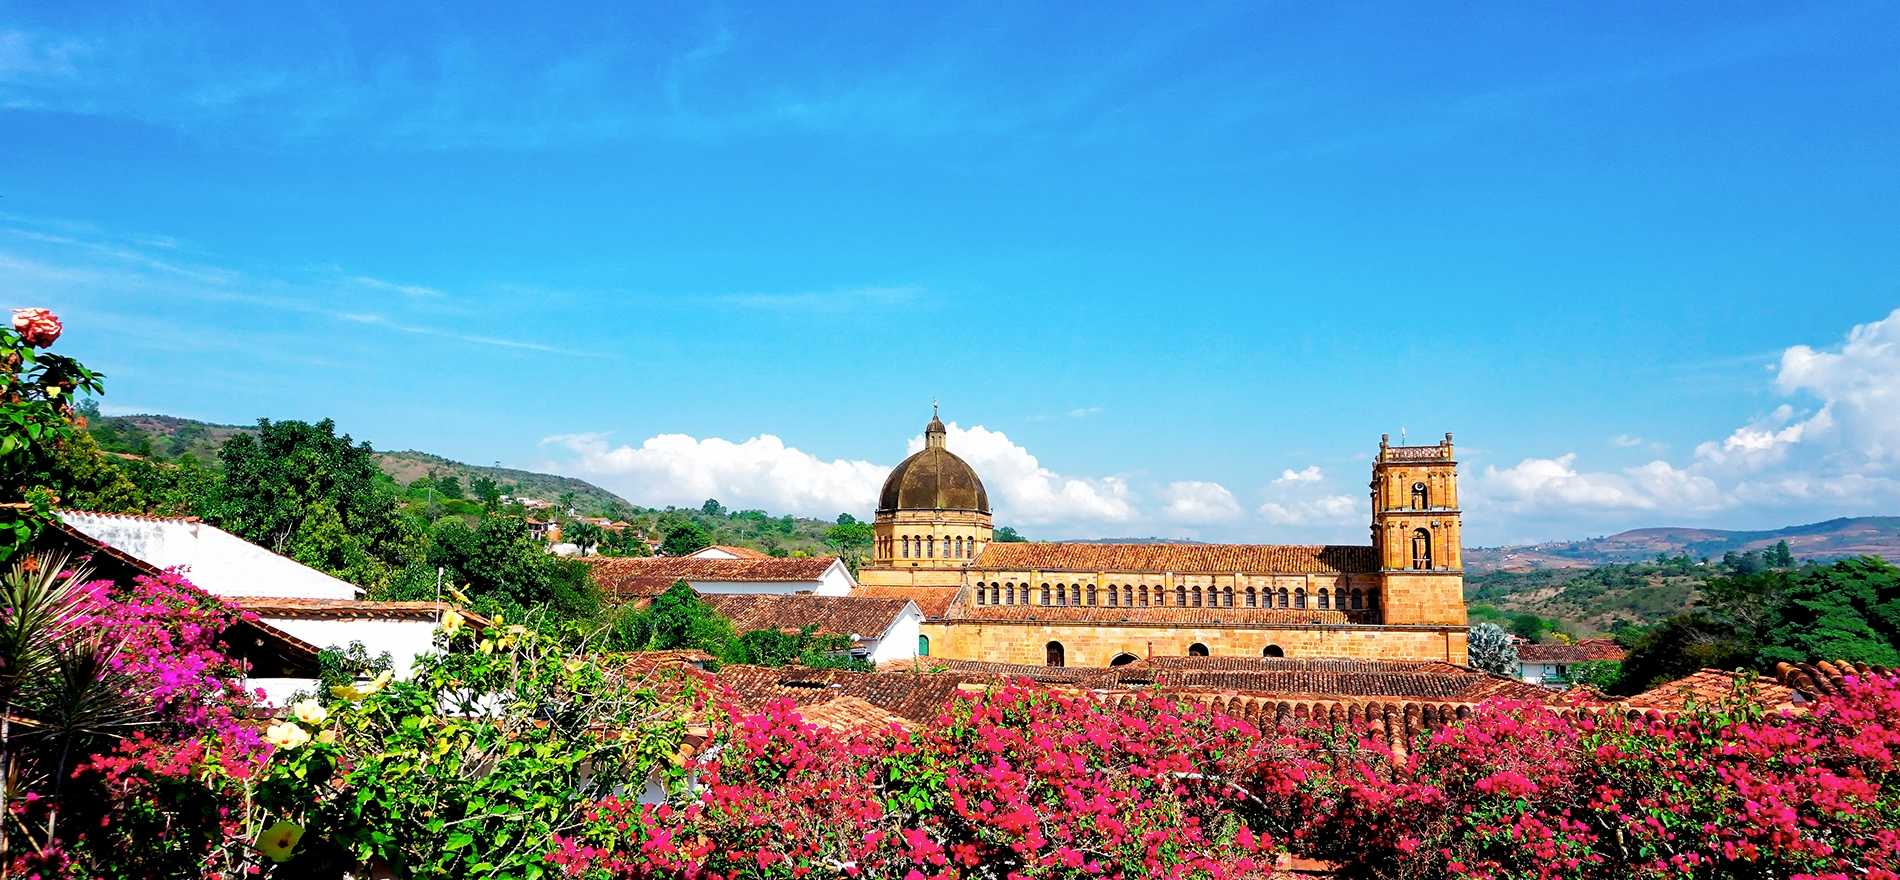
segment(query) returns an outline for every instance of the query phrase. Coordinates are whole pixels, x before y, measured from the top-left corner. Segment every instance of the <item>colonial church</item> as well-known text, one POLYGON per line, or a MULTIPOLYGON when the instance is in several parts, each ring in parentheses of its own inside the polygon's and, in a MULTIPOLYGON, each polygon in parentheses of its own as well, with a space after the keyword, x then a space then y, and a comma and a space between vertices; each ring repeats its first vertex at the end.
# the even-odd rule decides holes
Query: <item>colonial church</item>
POLYGON ((1370 545, 994 543, 989 498, 976 471, 947 447, 945 425, 933 415, 923 449, 897 465, 883 485, 876 515, 873 560, 859 572, 862 594, 912 597, 926 613, 919 651, 948 658, 1021 664, 1114 666, 1149 656, 1316 657, 1467 662, 1456 463, 1450 433, 1436 446, 1393 446, 1382 436, 1370 483, 1370 545))

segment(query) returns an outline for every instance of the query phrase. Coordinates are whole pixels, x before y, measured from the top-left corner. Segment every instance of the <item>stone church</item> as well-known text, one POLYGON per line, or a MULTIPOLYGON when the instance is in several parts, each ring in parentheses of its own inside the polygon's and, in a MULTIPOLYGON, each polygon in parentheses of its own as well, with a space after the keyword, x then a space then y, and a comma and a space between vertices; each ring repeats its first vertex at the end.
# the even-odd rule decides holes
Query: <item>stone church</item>
POLYGON ((932 415, 923 449, 896 466, 883 485, 875 518, 873 560, 860 571, 861 594, 912 597, 926 613, 919 652, 947 658, 1021 664, 1115 667, 1149 656, 1317 657, 1467 662, 1456 466, 1451 435, 1431 446, 1393 446, 1382 436, 1370 483, 1370 545, 994 543, 990 502, 978 473, 947 447, 944 423, 932 415))

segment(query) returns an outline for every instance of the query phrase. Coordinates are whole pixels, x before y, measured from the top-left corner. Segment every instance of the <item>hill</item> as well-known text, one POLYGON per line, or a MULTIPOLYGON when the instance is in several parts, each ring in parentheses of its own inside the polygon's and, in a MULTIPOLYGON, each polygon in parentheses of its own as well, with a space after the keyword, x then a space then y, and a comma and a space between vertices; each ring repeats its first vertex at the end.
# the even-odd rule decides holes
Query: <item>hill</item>
POLYGON ((1634 529, 1608 536, 1573 541, 1489 548, 1467 547, 1464 554, 1468 573, 1588 568, 1615 563, 1627 563, 1685 554, 1695 559, 1717 559, 1727 554, 1767 550, 1785 540, 1794 556, 1800 559, 1826 560, 1861 555, 1877 556, 1900 562, 1900 517, 1879 516, 1842 518, 1769 530, 1730 530, 1678 527, 1634 529))

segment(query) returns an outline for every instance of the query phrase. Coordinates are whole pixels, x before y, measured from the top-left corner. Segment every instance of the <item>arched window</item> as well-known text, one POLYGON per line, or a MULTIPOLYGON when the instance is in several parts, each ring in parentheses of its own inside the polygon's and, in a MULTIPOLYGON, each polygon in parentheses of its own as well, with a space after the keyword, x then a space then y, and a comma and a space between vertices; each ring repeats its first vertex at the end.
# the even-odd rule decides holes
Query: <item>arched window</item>
POLYGON ((1412 568, 1416 570, 1427 570, 1432 568, 1432 542, 1430 533, 1426 529, 1420 528, 1413 531, 1412 544, 1412 568))
POLYGON ((1221 596, 1223 607, 1230 608, 1234 606, 1234 591, 1232 585, 1222 588, 1221 596))
POLYGON ((1156 607, 1161 607, 1165 605, 1165 589, 1159 585, 1155 585, 1153 589, 1153 605, 1156 607))
POLYGON ((1195 586, 1191 592, 1192 603, 1194 607, 1203 607, 1203 591, 1201 587, 1195 586))
POLYGON ((990 587, 990 605, 1000 604, 1002 586, 992 581, 990 587))
POLYGON ((1250 586, 1246 588, 1244 601, 1245 607, 1252 608, 1257 607, 1257 593, 1254 587, 1250 586))
POLYGON ((1005 595, 1007 604, 1013 605, 1017 603, 1016 586, 1011 582, 1006 585, 1006 590, 1005 595))
POLYGON ((1061 667, 1065 665, 1065 653, 1063 645, 1056 641, 1049 641, 1045 647, 1045 665, 1051 667, 1061 667))
POLYGON ((1363 608, 1364 594, 1360 589, 1354 588, 1350 593, 1350 607, 1354 610, 1359 610, 1363 608))
POLYGON ((1124 607, 1133 607, 1135 601, 1134 594, 1136 589, 1134 586, 1124 585, 1123 589, 1124 607))
POLYGON ((930 656, 930 644, 928 636, 923 635, 919 635, 918 640, 918 656, 930 656))
POLYGON ((1041 604, 1047 606, 1051 604, 1050 585, 1046 583, 1041 585, 1041 604))
POLYGON ((903 558, 910 558, 911 554, 911 545, 909 536, 904 536, 902 539, 902 552, 903 558))
POLYGON ((1303 587, 1301 588, 1296 588, 1293 593, 1293 607, 1297 609, 1303 609, 1307 607, 1307 596, 1303 587))
POLYGON ((1277 607, 1284 608, 1290 607, 1289 600, 1289 591, 1283 587, 1278 590, 1277 597, 1277 607))
POLYGON ((1058 606, 1066 606, 1068 603, 1067 599, 1068 593, 1066 586, 1058 583, 1055 587, 1055 604, 1058 606))
POLYGON ((957 558, 961 558, 963 554, 963 539, 960 535, 954 538, 954 556, 957 558))
POLYGON ((1123 652, 1116 655, 1112 658, 1110 663, 1111 667, 1118 667, 1127 665, 1134 662, 1138 659, 1135 655, 1123 652))
POLYGON ((1330 596, 1329 591, 1325 588, 1319 588, 1317 596, 1319 609, 1330 609, 1330 596))
POLYGON ((1425 482, 1415 482, 1411 489, 1411 500, 1413 509, 1422 510, 1429 508, 1429 493, 1425 482))
POLYGON ((1264 647, 1262 653, 1263 657, 1276 658, 1285 656, 1284 650, 1280 646, 1271 644, 1264 647))
POLYGON ((976 541, 972 538, 966 542, 966 558, 974 559, 975 555, 975 549, 976 541))
POLYGON ((1097 606, 1097 587, 1092 584, 1088 586, 1086 593, 1086 604, 1089 606, 1097 606))
POLYGON ((1369 589, 1366 593, 1366 608, 1369 610, 1377 610, 1379 602, 1379 595, 1377 589, 1369 589))
POLYGON ((986 604, 986 591, 983 582, 977 583, 976 595, 977 605, 982 606, 986 604))
POLYGON ((1199 643, 1193 643, 1188 649, 1188 656, 1195 657, 1204 657, 1209 656, 1209 649, 1205 644, 1199 643))
POLYGON ((926 539, 926 558, 936 558, 936 540, 934 535, 926 539))
POLYGON ((1070 591, 1071 599, 1070 604, 1076 606, 1082 605, 1082 588, 1080 584, 1071 585, 1070 591))
POLYGON ((1184 584, 1176 587, 1175 605, 1179 607, 1185 607, 1187 604, 1187 590, 1184 584))
POLYGON ((1139 607, 1149 607, 1150 603, 1150 593, 1147 587, 1143 586, 1137 592, 1137 599, 1139 607))
POLYGON ((1110 584, 1107 589, 1107 607, 1119 607, 1119 602, 1120 590, 1118 586, 1110 584))

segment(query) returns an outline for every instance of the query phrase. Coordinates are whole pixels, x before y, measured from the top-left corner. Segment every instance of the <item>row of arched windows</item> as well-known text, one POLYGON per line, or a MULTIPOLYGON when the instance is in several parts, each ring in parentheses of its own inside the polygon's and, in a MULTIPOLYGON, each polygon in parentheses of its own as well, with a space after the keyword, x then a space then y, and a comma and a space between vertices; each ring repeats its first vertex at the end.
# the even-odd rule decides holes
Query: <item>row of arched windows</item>
MULTIPOLYGON (((978 582, 975 586, 976 605, 1030 605, 1141 608, 1150 607, 1235 607, 1237 595, 1247 608, 1309 608, 1309 595, 1304 588, 1259 589, 1249 585, 1237 594, 1234 587, 1176 586, 1170 604, 1167 590, 1159 585, 1123 585, 1041 584, 1038 591, 1029 584, 978 582)), ((1333 590, 1321 587, 1311 596, 1312 606, 1321 609, 1356 610, 1377 608, 1378 590, 1372 589, 1333 590)))
POLYGON ((880 554, 883 558, 926 559, 938 558, 953 559, 973 559, 976 554, 977 541, 961 536, 944 537, 926 536, 905 536, 883 539, 880 554))
MULTIPOLYGON (((1065 666, 1066 658, 1065 647, 1058 641, 1050 641, 1045 646, 1045 666, 1060 667, 1065 666)), ((1123 652, 1115 655, 1108 664, 1112 667, 1126 666, 1138 659, 1134 654, 1123 652)), ((1268 658, 1278 658, 1286 656, 1284 651, 1279 645, 1269 644, 1262 649, 1261 656, 1268 658)), ((1194 643, 1186 650, 1189 657, 1205 657, 1210 655, 1208 647, 1202 643, 1194 643)))

